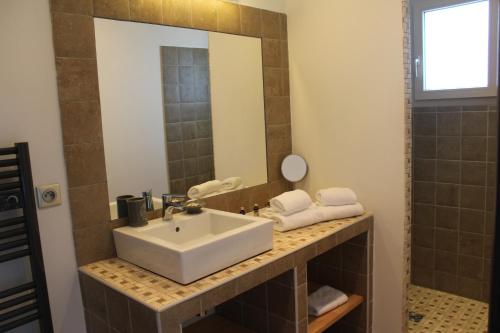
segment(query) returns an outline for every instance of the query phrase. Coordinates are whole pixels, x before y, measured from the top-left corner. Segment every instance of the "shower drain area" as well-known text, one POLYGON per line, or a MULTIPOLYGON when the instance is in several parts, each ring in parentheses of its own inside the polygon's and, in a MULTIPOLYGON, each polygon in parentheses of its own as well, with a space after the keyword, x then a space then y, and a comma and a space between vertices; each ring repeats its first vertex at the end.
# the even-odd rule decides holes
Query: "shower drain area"
POLYGON ((488 315, 488 304, 486 303, 431 289, 413 285, 410 285, 408 292, 408 318, 407 323, 408 329, 407 333, 446 333, 450 332, 465 333, 487 333, 488 315))
POLYGON ((422 314, 417 313, 412 311, 409 312, 409 317, 408 319, 413 322, 418 323, 424 318, 424 315, 422 314))

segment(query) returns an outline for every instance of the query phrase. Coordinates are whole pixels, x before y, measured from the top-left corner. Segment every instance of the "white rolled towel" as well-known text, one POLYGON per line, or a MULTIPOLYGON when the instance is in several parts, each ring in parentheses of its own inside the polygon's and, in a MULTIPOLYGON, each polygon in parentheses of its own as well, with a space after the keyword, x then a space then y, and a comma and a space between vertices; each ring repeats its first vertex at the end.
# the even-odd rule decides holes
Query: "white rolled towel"
POLYGON ((238 188, 242 185, 243 181, 241 177, 231 177, 224 179, 222 182, 222 190, 226 191, 229 190, 237 189, 238 188))
POLYGON ((324 206, 338 206, 355 204, 358 201, 355 192, 349 188, 345 188, 334 187, 320 190, 316 192, 316 198, 319 203, 324 206))
POLYGON ((290 215, 286 216, 276 212, 272 209, 265 211, 261 211, 261 216, 271 219, 275 222, 274 227, 275 230, 282 232, 308 226, 323 221, 323 214, 315 205, 311 205, 311 208, 306 209, 300 212, 290 215))
POLYGON ((222 187, 222 182, 219 180, 212 180, 192 187, 188 190, 188 194, 189 198, 193 199, 197 199, 201 198, 206 195, 219 191, 222 187))
POLYGON ((293 191, 285 192, 275 197, 270 200, 270 206, 278 213, 282 215, 287 216, 304 210, 310 207, 312 203, 310 196, 303 190, 295 190, 293 191))
POLYGON ((347 218, 361 215, 365 212, 363 207, 360 203, 356 203, 351 205, 337 206, 324 206, 318 205, 317 207, 323 216, 323 221, 326 221, 347 218))
POLYGON ((334 309, 348 301, 348 298, 346 294, 339 290, 329 286, 323 286, 308 296, 308 311, 310 315, 319 316, 329 311, 334 309))

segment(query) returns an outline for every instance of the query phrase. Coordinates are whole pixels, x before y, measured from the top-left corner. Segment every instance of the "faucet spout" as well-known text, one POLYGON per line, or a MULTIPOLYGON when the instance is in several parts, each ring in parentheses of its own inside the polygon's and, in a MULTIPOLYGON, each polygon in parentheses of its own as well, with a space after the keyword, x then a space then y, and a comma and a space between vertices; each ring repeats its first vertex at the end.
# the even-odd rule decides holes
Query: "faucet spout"
POLYGON ((163 221, 169 221, 173 219, 173 215, 176 211, 179 212, 180 212, 184 211, 184 207, 170 206, 166 209, 165 209, 163 217, 163 221))

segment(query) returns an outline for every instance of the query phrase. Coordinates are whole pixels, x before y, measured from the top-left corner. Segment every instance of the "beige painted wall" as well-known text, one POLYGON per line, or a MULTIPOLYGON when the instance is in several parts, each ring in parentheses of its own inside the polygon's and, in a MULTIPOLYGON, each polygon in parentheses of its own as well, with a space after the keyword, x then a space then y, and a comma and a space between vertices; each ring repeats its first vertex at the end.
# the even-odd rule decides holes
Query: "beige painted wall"
POLYGON ((237 176, 242 177, 244 186, 253 186, 267 183, 266 135, 265 126, 261 40, 258 38, 239 36, 210 32, 209 37, 209 51, 211 94, 215 178, 222 180, 228 177, 237 176))
MULTIPOLYGON (((55 333, 65 332, 80 333, 85 332, 84 318, 77 273, 67 189, 67 185, 62 143, 61 125, 57 94, 51 23, 48 0, 1 0, 0 5, 0 42, 2 50, 0 54, 0 146, 6 146, 21 141, 29 141, 33 176, 35 185, 57 183, 61 183, 63 205, 37 211, 54 328, 55 333)), ((8 274, 23 276, 23 267, 17 266, 12 262, 1 270, 2 282, 8 274)), ((14 332, 35 332, 31 326, 26 326, 14 332)))
POLYGON ((364 2, 321 0, 313 1, 287 0, 290 64, 293 151, 304 156, 309 163, 310 171, 306 180, 298 186, 313 194, 318 189, 330 186, 350 186, 358 193, 360 200, 375 216, 374 275, 374 333, 393 333, 401 331, 402 323, 403 259, 403 227, 405 212, 404 127, 404 90, 402 8, 400 0, 377 0, 364 2))

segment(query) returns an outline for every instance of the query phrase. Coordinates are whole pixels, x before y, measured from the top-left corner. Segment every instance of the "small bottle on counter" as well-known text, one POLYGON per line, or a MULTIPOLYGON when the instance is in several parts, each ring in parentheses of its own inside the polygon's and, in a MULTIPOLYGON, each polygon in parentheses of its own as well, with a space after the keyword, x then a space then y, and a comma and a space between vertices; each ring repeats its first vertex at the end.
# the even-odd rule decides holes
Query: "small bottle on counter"
POLYGON ((246 208, 242 207, 241 206, 239 214, 246 215, 245 209, 246 208))
POLYGON ((254 216, 259 216, 259 206, 256 202, 253 207, 253 210, 254 216))

